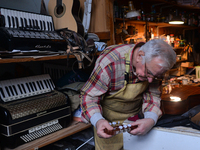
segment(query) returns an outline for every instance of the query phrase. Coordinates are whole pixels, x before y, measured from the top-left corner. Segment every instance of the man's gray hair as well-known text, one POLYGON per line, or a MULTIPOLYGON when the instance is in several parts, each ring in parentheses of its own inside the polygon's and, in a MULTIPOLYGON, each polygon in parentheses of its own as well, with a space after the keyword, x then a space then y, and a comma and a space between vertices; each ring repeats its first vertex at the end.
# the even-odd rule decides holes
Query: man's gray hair
POLYGON ((171 69, 174 65, 176 62, 176 54, 175 52, 169 44, 164 41, 160 39, 153 39, 144 44, 139 50, 139 51, 143 50, 141 51, 145 52, 145 56, 143 58, 143 63, 146 62, 146 63, 150 62, 153 58, 158 57, 158 58, 163 60, 163 62, 159 64, 161 66, 167 70, 171 69))

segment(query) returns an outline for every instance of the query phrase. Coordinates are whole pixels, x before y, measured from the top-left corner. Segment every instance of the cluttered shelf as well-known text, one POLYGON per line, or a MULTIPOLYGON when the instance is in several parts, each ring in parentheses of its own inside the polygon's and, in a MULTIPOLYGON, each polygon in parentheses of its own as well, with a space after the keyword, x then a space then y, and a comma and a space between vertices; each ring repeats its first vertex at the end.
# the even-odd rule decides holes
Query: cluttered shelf
POLYGON ((92 126, 90 125, 92 124, 88 124, 76 121, 73 121, 69 127, 63 129, 48 135, 33 141, 20 146, 14 149, 5 148, 4 150, 35 150, 39 148, 43 147, 52 143, 54 143, 54 142, 69 136, 86 129, 92 126))
MULTIPOLYGON (((152 26, 156 26, 169 27, 180 27, 185 28, 196 29, 199 27, 194 27, 186 25, 182 25, 172 24, 161 22, 152 22, 148 21, 148 25, 152 26)), ((124 19, 125 22, 128 22, 132 24, 139 24, 144 25, 147 23, 144 21, 142 21, 130 19, 124 19)), ((123 22, 123 18, 115 18, 117 22, 123 22)))

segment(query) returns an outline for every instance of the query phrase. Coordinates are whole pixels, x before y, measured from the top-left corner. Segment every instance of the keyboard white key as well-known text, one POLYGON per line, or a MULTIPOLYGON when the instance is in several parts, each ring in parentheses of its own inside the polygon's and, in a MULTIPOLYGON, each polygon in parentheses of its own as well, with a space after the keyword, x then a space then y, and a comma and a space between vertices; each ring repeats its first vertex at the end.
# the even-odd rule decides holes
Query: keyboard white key
POLYGON ((51 16, 44 15, 32 13, 15 10, 10 9, 0 8, 1 13, 4 17, 5 21, 5 27, 9 28, 15 28, 15 29, 19 28, 23 28, 33 30, 51 31, 54 31, 53 20, 51 16))
POLYGON ((9 25, 7 15, 7 10, 2 8, 1 10, 1 14, 4 16, 5 22, 5 27, 9 27, 9 25))
POLYGON ((43 75, 33 76, 30 77, 20 78, 8 80, 0 81, 0 95, 1 99, 5 102, 7 102, 15 100, 32 96, 40 94, 49 92, 52 90, 54 90, 55 85, 51 82, 50 81, 51 79, 49 75, 47 74, 43 75))

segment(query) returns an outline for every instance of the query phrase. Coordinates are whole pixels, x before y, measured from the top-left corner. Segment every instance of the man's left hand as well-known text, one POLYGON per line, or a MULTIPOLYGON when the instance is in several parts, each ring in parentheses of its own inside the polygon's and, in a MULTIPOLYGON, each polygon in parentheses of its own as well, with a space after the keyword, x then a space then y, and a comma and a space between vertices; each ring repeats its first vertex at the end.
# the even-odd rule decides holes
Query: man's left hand
POLYGON ((149 131, 150 131, 152 127, 153 127, 155 123, 153 119, 149 118, 144 118, 146 119, 140 119, 130 124, 133 126, 139 126, 135 129, 130 131, 129 133, 135 135, 144 135, 149 131))

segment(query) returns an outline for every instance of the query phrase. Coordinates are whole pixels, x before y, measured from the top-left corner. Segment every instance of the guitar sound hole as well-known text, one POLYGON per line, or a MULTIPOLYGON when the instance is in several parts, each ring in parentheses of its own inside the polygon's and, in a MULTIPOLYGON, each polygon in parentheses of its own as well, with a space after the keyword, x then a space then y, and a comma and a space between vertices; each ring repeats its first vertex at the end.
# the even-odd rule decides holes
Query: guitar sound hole
POLYGON ((64 9, 63 6, 59 6, 57 9, 57 11, 56 11, 58 15, 62 14, 64 9))
POLYGON ((61 18, 65 13, 66 12, 66 8, 65 4, 61 4, 63 5, 59 5, 59 6, 54 8, 54 14, 57 18, 61 18))

